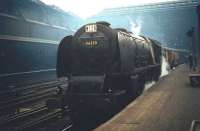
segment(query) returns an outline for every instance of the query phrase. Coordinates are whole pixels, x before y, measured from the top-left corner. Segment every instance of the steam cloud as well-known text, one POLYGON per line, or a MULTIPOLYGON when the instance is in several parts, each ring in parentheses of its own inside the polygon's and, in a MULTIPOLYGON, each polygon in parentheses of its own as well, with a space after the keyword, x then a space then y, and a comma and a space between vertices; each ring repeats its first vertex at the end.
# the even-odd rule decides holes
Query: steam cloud
POLYGON ((150 81, 152 82, 147 82, 145 85, 144 91, 146 91, 152 87, 156 82, 154 81, 150 81))
MULTIPOLYGON (((162 59, 161 62, 162 60, 161 67, 161 73, 160 78, 169 74, 169 65, 165 57, 163 56, 162 55, 162 59)), ((152 87, 156 82, 154 81, 149 81, 151 82, 147 82, 145 85, 144 91, 146 91, 152 87)))
POLYGON ((141 29, 142 23, 141 19, 139 18, 136 19, 136 22, 132 22, 134 21, 129 17, 127 17, 131 27, 130 28, 132 33, 136 35, 139 35, 141 33, 141 29))
POLYGON ((169 65, 165 57, 163 56, 162 57, 161 73, 161 76, 159 77, 161 77, 165 76, 169 74, 169 65))

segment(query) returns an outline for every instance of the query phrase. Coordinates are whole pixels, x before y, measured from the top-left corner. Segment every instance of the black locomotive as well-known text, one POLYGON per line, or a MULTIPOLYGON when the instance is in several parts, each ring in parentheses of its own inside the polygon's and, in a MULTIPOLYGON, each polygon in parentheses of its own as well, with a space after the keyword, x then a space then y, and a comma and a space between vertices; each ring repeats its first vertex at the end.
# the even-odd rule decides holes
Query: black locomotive
POLYGON ((138 95, 142 92, 144 85, 145 81, 158 80, 161 73, 161 57, 162 51, 160 45, 156 44, 153 40, 145 37, 135 36, 132 33, 120 28, 116 29, 112 29, 109 23, 105 22, 98 22, 85 25, 78 30, 73 36, 68 36, 63 39, 60 43, 58 51, 57 64, 57 73, 58 77, 69 77, 69 86, 65 96, 70 104, 78 104, 81 102, 89 103, 91 105, 100 105, 103 103, 109 103, 116 104, 119 99, 126 97, 130 98, 134 97, 138 95))

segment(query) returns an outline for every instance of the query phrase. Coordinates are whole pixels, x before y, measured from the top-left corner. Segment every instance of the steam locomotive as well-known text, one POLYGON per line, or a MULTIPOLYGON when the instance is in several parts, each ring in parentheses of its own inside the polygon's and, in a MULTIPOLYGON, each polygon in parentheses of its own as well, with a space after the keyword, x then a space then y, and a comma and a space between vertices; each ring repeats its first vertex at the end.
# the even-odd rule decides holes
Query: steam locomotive
POLYGON ((66 98, 68 103, 74 105, 81 103, 89 103, 94 106, 103 104, 101 103, 106 103, 117 104, 118 100, 125 97, 129 98, 133 98, 141 93, 144 87, 145 81, 158 80, 161 73, 161 57, 162 51, 161 46, 156 43, 152 39, 145 37, 135 36, 130 32, 122 28, 112 29, 109 23, 105 22, 97 22, 82 26, 73 36, 67 36, 60 42, 58 50, 57 65, 57 77, 68 77, 69 82, 69 86, 66 92, 66 98))

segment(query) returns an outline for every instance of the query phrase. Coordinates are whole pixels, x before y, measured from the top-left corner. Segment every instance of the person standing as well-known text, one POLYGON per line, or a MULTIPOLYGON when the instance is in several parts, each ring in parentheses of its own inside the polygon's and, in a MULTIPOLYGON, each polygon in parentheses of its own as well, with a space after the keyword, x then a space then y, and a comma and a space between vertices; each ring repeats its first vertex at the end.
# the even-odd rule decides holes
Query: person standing
POLYGON ((189 66, 190 70, 191 71, 193 67, 193 57, 191 53, 188 58, 189 62, 189 66))
POLYGON ((193 58, 193 70, 196 71, 197 63, 197 59, 196 54, 193 58))

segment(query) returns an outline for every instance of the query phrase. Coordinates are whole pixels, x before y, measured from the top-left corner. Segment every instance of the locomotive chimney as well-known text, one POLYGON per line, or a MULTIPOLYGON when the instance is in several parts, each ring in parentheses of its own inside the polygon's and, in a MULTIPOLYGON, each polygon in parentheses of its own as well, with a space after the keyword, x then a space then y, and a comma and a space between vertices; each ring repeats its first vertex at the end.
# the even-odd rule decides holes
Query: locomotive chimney
POLYGON ((97 24, 101 24, 109 27, 111 24, 105 21, 99 21, 95 23, 97 24))

